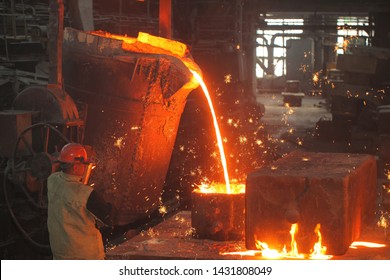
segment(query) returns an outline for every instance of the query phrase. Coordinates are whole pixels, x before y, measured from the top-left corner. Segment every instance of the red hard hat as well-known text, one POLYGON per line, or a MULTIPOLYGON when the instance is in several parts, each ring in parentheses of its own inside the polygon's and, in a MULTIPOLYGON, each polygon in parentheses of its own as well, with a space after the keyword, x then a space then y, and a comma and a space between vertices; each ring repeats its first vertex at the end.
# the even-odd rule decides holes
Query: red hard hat
POLYGON ((61 150, 58 160, 59 161, 63 163, 73 163, 77 161, 80 162, 87 162, 87 154, 86 150, 83 146, 83 145, 76 143, 69 143, 64 146, 61 150))

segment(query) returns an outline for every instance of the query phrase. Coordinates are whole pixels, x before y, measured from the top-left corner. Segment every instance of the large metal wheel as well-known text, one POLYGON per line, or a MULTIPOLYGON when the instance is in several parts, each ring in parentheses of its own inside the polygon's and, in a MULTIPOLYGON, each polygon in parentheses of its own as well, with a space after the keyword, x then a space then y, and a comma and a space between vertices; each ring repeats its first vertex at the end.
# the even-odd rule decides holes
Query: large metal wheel
POLYGON ((64 145, 70 142, 67 137, 62 134, 59 129, 52 125, 47 123, 38 123, 25 128, 19 135, 15 143, 12 157, 9 161, 4 177, 3 188, 4 186, 4 194, 8 209, 15 224, 24 237, 34 245, 38 247, 48 249, 49 247, 46 221, 47 219, 47 179, 51 173, 55 172, 58 168, 57 158, 60 150, 64 145))

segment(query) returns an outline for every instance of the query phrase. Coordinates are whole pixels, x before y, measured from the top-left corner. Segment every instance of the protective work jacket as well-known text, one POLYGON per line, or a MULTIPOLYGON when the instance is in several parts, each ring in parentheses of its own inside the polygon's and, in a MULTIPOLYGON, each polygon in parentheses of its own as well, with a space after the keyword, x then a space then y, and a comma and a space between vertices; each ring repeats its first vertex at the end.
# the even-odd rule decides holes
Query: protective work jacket
POLYGON ((96 217, 87 208, 87 203, 93 188, 80 182, 80 177, 61 172, 57 172, 50 175, 48 179, 48 227, 50 244, 54 259, 104 259, 105 255, 102 236, 98 228, 96 228, 96 217))

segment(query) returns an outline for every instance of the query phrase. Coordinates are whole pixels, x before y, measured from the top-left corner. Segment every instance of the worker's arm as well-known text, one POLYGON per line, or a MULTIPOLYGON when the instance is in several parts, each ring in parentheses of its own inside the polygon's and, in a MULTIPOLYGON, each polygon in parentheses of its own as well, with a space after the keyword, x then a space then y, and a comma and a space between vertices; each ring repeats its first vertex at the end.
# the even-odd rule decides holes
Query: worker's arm
POLYGON ((113 226, 115 224, 116 212, 115 208, 109 203, 105 202, 105 200, 94 190, 93 190, 90 195, 87 202, 87 209, 95 216, 105 224, 109 226, 113 226))

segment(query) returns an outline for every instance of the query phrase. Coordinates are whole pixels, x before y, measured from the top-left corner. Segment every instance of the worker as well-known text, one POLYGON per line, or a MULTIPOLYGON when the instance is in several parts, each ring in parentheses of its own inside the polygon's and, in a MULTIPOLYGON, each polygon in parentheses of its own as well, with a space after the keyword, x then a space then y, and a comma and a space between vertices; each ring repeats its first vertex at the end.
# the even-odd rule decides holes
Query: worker
POLYGON ((115 215, 115 208, 110 204, 105 202, 99 194, 90 186, 86 184, 91 170, 92 163, 88 161, 86 150, 83 145, 76 143, 71 143, 64 146, 61 151, 58 159, 61 171, 53 173, 49 176, 47 183, 48 193, 48 222, 49 240, 53 255, 53 259, 87 259, 92 260, 105 258, 105 254, 102 236, 97 224, 112 226, 115 215))

